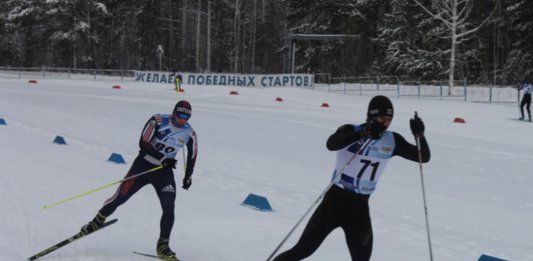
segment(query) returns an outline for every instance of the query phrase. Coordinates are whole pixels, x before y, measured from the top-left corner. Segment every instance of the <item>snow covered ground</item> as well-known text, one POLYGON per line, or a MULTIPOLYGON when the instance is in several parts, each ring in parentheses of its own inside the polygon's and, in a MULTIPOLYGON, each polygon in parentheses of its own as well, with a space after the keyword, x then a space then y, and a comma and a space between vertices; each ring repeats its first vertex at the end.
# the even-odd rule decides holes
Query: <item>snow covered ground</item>
MULTIPOLYGON (((370 96, 350 96, 309 89, 275 88, 271 89, 187 86, 181 97, 191 101, 193 108, 192 124, 199 136, 199 155, 191 189, 177 191, 176 219, 170 245, 186 261, 265 260, 329 182, 336 154, 325 149, 326 138, 343 123, 362 123, 370 96), (239 205, 250 192, 267 197, 275 212, 261 212, 239 205), (323 102, 328 102, 331 108, 321 108, 323 102), (240 95, 228 95, 231 90, 238 91, 240 95), (276 102, 275 97, 282 97, 284 102, 276 102)), ((38 84, 29 84, 26 79, 0 78, 0 116, 8 125, 0 125, 0 260, 22 260, 75 233, 93 217, 104 201, 115 192, 114 186, 45 210, 43 206, 122 178, 137 153, 140 132, 146 120, 155 113, 169 113, 177 100, 176 94, 169 85, 113 81, 39 79, 38 84), (111 153, 121 153, 129 164, 117 164, 106 161, 111 153), (63 136, 69 145, 57 145, 52 142, 57 135, 63 136), (110 88, 116 84, 123 89, 110 88)), ((425 122, 427 136, 432 152, 432 160, 423 166, 434 260, 477 260, 482 253, 513 261, 533 260, 533 174, 531 170, 533 146, 533 124, 513 120, 518 114, 516 104, 489 104, 393 98, 395 117, 390 129, 398 132, 414 143, 408 122, 415 109, 425 122), (452 123, 455 117, 465 118, 466 124, 452 123)), ((399 158, 390 161, 370 202, 374 233, 373 260, 429 260, 419 169, 417 164, 399 158)), ((159 232, 160 207, 154 190, 148 185, 112 214, 120 221, 114 225, 45 256, 41 260, 150 260, 133 254, 132 250, 153 253, 159 232)), ((351 260, 341 230, 335 230, 308 260, 351 260)), ((285 244, 280 252, 294 245, 306 223, 307 218, 285 244)), ((177 167, 176 180, 181 184, 182 168, 177 167)))

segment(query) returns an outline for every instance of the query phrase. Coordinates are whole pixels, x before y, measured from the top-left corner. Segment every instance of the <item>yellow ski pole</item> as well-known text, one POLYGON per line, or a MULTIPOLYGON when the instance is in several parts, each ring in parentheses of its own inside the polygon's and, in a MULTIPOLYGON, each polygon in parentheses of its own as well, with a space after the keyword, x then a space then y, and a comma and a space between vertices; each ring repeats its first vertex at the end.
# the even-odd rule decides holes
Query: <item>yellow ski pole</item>
POLYGON ((114 182, 112 182, 103 186, 96 188, 90 190, 76 195, 62 200, 48 205, 44 204, 43 209, 48 209, 50 208, 61 204, 72 200, 78 198, 82 197, 95 192, 111 186, 140 176, 160 169, 164 167, 162 166, 158 166, 143 172, 134 175, 114 182))

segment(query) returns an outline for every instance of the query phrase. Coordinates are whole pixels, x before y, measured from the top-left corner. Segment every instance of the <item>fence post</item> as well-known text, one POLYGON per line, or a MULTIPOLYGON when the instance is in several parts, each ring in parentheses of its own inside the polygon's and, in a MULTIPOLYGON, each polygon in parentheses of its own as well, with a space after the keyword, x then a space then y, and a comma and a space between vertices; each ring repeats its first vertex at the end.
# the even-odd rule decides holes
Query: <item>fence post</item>
POLYGON ((420 81, 418 78, 417 83, 417 87, 418 95, 418 99, 422 98, 420 97, 421 93, 420 81))
POLYGON ((397 83, 397 98, 400 98, 400 82, 398 77, 396 76, 395 76, 397 83))
POLYGON ((347 91, 346 93, 346 79, 344 80, 343 81, 344 94, 346 95, 347 91))
POLYGON ((361 80, 360 76, 356 77, 358 78, 359 84, 359 88, 360 96, 364 95, 362 94, 363 92, 362 91, 362 87, 361 80))
POLYGON ((493 86, 492 84, 489 88, 489 104, 493 103, 492 102, 492 96, 493 86))
POLYGON ((520 90, 521 89, 517 88, 517 104, 520 105, 520 90))
POLYGON ((467 102, 467 81, 465 77, 464 80, 464 101, 467 102))
POLYGON ((440 81, 440 100, 443 100, 443 82, 441 78, 440 81))
POLYGON ((332 91, 331 90, 331 79, 329 73, 328 75, 327 81, 328 87, 328 92, 332 91))
POLYGON ((379 77, 380 76, 376 76, 376 82, 377 88, 376 88, 378 96, 380 94, 379 90, 380 92, 379 77))

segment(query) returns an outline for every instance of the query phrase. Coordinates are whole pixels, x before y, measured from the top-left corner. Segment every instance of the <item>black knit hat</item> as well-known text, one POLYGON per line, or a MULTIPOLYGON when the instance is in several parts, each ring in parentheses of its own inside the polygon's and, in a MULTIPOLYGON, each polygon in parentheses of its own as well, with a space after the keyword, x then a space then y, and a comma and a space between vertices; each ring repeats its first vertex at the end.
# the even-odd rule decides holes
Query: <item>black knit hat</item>
POLYGON ((378 95, 378 96, 373 97, 369 103, 368 107, 367 116, 369 118, 371 118, 379 116, 388 116, 393 117, 394 111, 392 103, 389 98, 385 97, 387 96, 378 95))
POLYGON ((177 116, 179 114, 185 114, 189 116, 190 117, 192 113, 192 109, 191 105, 188 101, 184 100, 180 100, 175 106, 173 111, 173 115, 177 116))

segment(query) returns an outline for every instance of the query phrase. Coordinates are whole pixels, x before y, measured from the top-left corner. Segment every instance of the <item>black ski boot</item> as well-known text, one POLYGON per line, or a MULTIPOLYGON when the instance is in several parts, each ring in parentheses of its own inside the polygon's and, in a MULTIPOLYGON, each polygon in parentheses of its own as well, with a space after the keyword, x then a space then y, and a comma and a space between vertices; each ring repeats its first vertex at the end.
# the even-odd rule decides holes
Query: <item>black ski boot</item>
POLYGON ((158 258, 159 258, 166 261, 179 261, 176 256, 175 252, 172 251, 169 246, 169 239, 167 238, 159 238, 158 242, 157 243, 157 254, 158 258))
POLYGON ((94 219, 82 227, 80 231, 83 235, 86 235, 91 233, 101 228, 105 221, 106 217, 104 216, 99 212, 98 213, 94 218, 94 219))

